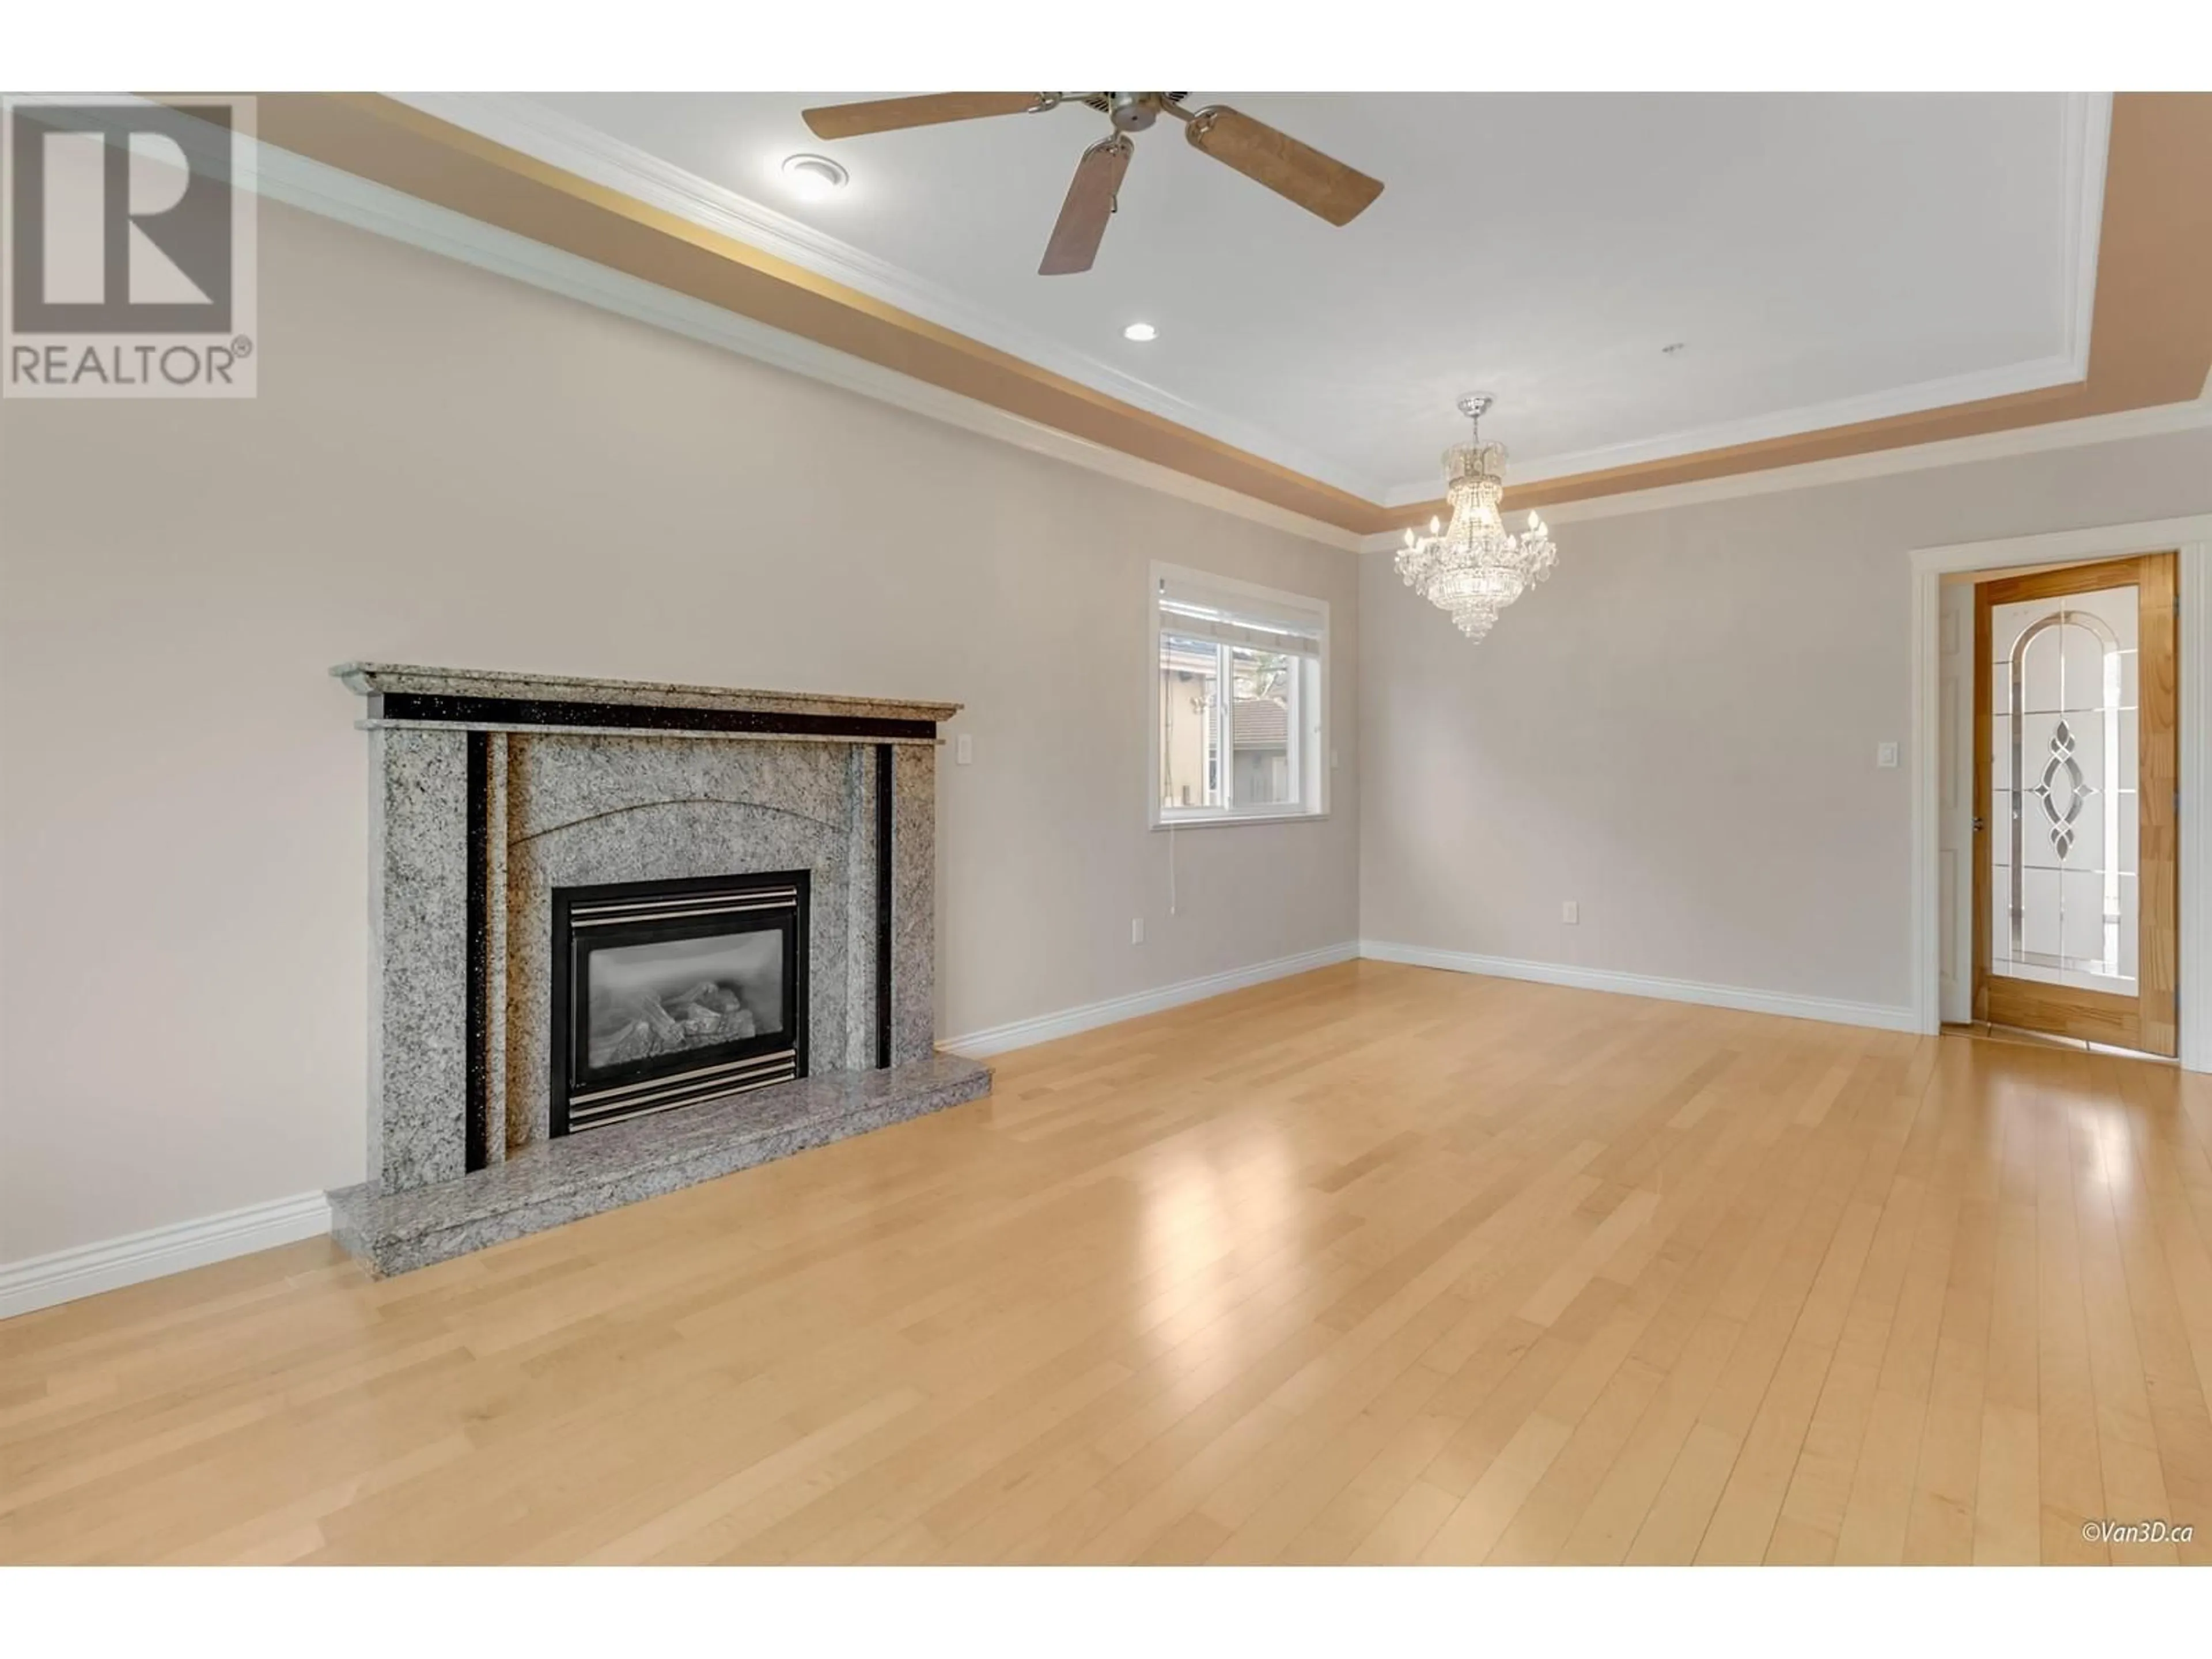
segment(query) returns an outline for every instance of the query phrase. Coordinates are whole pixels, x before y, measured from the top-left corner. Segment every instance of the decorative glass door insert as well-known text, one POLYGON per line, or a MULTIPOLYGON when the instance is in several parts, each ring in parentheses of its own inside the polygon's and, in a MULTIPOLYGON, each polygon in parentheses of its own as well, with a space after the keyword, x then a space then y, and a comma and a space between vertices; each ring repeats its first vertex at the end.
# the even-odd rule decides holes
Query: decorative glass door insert
POLYGON ((1986 807, 1978 823, 1978 1014, 1994 1022, 2170 1053, 2172 974, 2172 556, 2149 556, 1984 583, 1978 594, 1978 802, 1986 807))
POLYGON ((2132 995, 2136 989, 2136 930, 2139 910, 2136 837, 2139 797, 2136 737, 2138 592, 2130 586, 2056 599, 2013 601, 1992 608, 1992 751, 1991 854, 1999 902, 1992 907, 1991 969, 2002 975, 2132 995))

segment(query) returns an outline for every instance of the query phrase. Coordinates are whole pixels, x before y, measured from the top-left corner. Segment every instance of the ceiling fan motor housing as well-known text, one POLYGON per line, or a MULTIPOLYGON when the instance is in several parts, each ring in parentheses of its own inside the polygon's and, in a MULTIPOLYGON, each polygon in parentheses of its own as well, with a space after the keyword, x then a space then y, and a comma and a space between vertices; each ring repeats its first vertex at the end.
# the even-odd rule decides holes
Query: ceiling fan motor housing
POLYGON ((1115 127, 1123 132, 1140 131, 1150 128, 1158 119, 1163 103, 1180 103, 1188 94, 1179 92, 1109 92, 1083 100, 1086 104, 1108 114, 1115 127))

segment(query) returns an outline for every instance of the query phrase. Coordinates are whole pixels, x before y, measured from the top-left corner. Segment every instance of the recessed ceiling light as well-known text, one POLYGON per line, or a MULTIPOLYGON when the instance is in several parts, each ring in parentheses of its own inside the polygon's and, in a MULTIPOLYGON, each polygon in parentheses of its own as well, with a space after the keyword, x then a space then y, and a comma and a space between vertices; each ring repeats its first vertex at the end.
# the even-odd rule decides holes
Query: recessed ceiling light
POLYGON ((1158 334, 1157 328, 1150 323, 1139 321, 1128 324, 1122 331, 1125 338, 1133 342, 1149 342, 1154 340, 1158 334))
POLYGON ((828 158, 812 154, 799 154, 787 157, 781 167, 792 191, 805 200, 824 200, 848 184, 849 176, 845 167, 828 158))

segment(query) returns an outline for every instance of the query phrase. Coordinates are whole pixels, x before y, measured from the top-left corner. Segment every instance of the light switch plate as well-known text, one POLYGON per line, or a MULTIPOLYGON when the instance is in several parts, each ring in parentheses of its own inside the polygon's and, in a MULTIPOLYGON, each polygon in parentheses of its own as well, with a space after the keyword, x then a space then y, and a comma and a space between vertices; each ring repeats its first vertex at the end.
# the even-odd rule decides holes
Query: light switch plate
POLYGON ((1579 918, 1579 910, 1578 901, 1564 901, 1561 906, 1561 921, 1563 924, 1572 925, 1578 925, 1579 918))
POLYGON ((1899 763, 1899 744, 1893 740, 1878 744, 1876 765, 1881 769, 1895 769, 1899 763))
POLYGON ((1145 939, 1145 924, 1142 917, 1134 917, 1131 922, 1131 945, 1141 945, 1145 939))
POLYGON ((955 738, 955 760, 957 764, 966 765, 973 763, 973 735, 967 733, 958 733, 955 738))

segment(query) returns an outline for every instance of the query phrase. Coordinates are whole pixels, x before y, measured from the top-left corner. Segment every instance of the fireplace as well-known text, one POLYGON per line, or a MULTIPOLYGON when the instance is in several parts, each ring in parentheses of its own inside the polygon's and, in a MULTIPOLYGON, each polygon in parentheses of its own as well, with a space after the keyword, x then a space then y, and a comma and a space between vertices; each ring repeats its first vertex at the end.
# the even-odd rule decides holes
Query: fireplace
POLYGON ((799 870, 763 874, 558 887, 552 891, 550 1133, 557 1137, 784 1082, 807 1075, 806 939, 811 872, 799 870))
POLYGON ((934 1048, 934 790, 939 728, 957 704, 382 664, 349 664, 337 672, 363 702, 369 749, 370 988, 366 1182, 332 1192, 333 1232, 377 1274, 404 1272, 975 1099, 989 1091, 988 1068, 934 1048))

